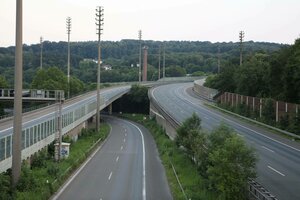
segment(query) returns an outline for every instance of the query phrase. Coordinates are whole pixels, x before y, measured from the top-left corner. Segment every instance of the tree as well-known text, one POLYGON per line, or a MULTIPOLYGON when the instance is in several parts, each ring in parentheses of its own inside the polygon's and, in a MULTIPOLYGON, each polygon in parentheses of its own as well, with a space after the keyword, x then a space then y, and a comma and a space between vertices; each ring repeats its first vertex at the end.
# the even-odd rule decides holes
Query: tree
POLYGON ((32 80, 31 88, 35 89, 39 89, 58 90, 64 90, 66 94, 67 90, 68 92, 68 84, 66 75, 59 69, 56 67, 51 67, 47 69, 39 69, 34 77, 33 82, 32 80))
POLYGON ((70 95, 73 95, 78 94, 84 91, 85 87, 84 83, 82 81, 75 77, 71 77, 70 80, 70 95))
POLYGON ((193 149, 194 149, 196 144, 194 144, 195 140, 196 137, 200 134, 201 126, 201 120, 194 112, 191 117, 185 120, 183 123, 177 130, 176 144, 179 146, 183 146, 187 151, 190 156, 194 157, 194 153, 193 149))
POLYGON ((212 146, 210 146, 210 152, 208 158, 209 165, 207 171, 208 178, 211 188, 216 190, 218 192, 220 199, 237 200, 246 199, 246 192, 248 180, 250 178, 255 178, 256 174, 255 169, 256 161, 257 159, 253 149, 247 147, 244 141, 236 134, 231 130, 223 125, 222 124, 219 128, 212 132, 210 138, 212 146))
POLYGON ((8 84, 5 78, 5 77, 0 75, 0 88, 8 88, 8 84))
POLYGON ((166 76, 169 77, 181 77, 186 75, 186 73, 185 69, 179 66, 174 66, 166 68, 166 76))
POLYGON ((270 66, 268 61, 267 60, 268 56, 265 54, 258 53, 260 54, 255 54, 249 61, 245 61, 243 65, 239 67, 234 76, 234 78, 236 86, 236 92, 240 94, 251 96, 265 96, 269 94, 269 90, 268 83, 269 83, 268 76, 268 71, 270 66))

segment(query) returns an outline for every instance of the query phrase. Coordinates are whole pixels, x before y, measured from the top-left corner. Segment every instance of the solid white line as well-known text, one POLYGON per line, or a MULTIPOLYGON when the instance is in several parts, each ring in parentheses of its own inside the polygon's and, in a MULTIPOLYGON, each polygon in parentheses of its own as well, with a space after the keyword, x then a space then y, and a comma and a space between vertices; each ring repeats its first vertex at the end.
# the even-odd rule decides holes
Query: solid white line
POLYGON ((146 200, 146 178, 145 163, 145 148, 144 137, 142 132, 140 128, 134 124, 128 121, 128 123, 129 123, 134 126, 134 127, 138 129, 142 139, 143 155, 143 190, 142 194, 143 196, 143 200, 146 200))
POLYGON ((292 149, 296 151, 300 152, 300 150, 296 148, 286 144, 277 140, 260 133, 256 131, 244 126, 239 124, 239 123, 236 122, 226 118, 207 109, 202 106, 200 106, 185 98, 181 98, 182 100, 187 101, 194 105, 195 106, 200 108, 201 109, 205 110, 213 115, 217 116, 236 125, 248 130, 255 133, 259 135, 275 142, 292 149))
POLYGON ((117 163, 119 159, 119 155, 116 159, 116 161, 117 163))
POLYGON ((121 150, 123 150, 123 146, 121 146, 121 150))
POLYGON ((270 166, 268 166, 268 168, 281 175, 281 176, 285 176, 286 175, 282 173, 275 169, 270 166))
POLYGON ((154 113, 156 115, 162 118, 162 119, 166 119, 164 117, 155 111, 151 108, 150 107, 150 111, 154 113))
POLYGON ((264 146, 260 146, 263 148, 273 153, 274 153, 274 151, 264 146))
POLYGON ((108 180, 110 180, 112 175, 112 172, 110 172, 110 174, 108 178, 108 180))
MULTIPOLYGON (((56 195, 55 194, 52 200, 57 200, 58 198, 70 184, 76 177, 84 168, 89 162, 96 154, 102 147, 105 142, 103 141, 102 143, 96 150, 84 163, 76 172, 66 183, 59 191, 56 195)), ((112 128, 110 124, 109 123, 110 129, 110 131, 109 136, 111 133, 112 128)))

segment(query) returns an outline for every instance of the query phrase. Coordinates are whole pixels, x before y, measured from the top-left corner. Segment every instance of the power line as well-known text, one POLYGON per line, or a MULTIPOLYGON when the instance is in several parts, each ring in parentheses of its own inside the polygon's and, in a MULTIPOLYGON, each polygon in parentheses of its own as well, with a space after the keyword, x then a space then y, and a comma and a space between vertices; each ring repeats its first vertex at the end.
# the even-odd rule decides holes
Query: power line
POLYGON ((70 96, 70 40, 71 24, 71 17, 67 17, 66 22, 67 31, 68 37, 68 56, 67 71, 68 87, 68 99, 70 96))
POLYGON ((96 130, 99 131, 100 127, 100 80, 101 82, 100 77, 101 69, 100 71, 101 63, 101 38, 104 22, 103 24, 104 18, 103 19, 104 14, 104 10, 103 7, 100 6, 96 8, 96 19, 95 17, 97 30, 98 40, 98 58, 97 77, 97 104, 96 123, 96 130))
POLYGON ((243 61, 243 43, 245 35, 244 31, 240 31, 239 35, 240 45, 240 67, 242 65, 243 61))
POLYGON ((42 70, 43 66, 43 38, 41 35, 40 40, 40 51, 41 49, 40 56, 40 67, 42 70))
POLYGON ((12 144, 12 184, 15 188, 20 178, 21 170, 21 146, 22 124, 22 98, 23 76, 23 48, 22 50, 23 42, 23 17, 22 19, 23 11, 23 4, 22 0, 17 0, 16 3, 16 39, 15 62, 15 82, 14 111, 13 133, 12 144))
POLYGON ((139 77, 139 82, 141 82, 141 61, 142 47, 142 40, 141 42, 142 38, 142 30, 140 30, 138 31, 139 43, 139 75, 138 73, 139 77))

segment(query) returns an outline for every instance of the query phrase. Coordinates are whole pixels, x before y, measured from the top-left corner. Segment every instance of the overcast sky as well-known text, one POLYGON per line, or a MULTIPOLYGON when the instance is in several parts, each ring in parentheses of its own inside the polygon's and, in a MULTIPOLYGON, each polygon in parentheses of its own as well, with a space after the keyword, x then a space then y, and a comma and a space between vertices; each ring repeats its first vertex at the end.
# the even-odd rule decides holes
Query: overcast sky
MULTIPOLYGON (((263 41, 292 44, 294 40, 300 36, 300 0, 101 0, 23 0, 23 31, 24 29, 23 39, 24 43, 29 44, 38 43, 41 36, 50 41, 67 41, 66 26, 66 19, 69 15, 72 19, 71 41, 85 41, 96 40, 95 11, 96 6, 104 6, 104 31, 103 40, 137 39, 139 28, 143 33, 143 39, 148 40, 180 40, 203 41, 222 42, 237 41, 239 30, 245 30, 245 40, 263 41)), ((0 0, 0 46, 10 46, 15 44, 15 18, 16 0, 0 0)))

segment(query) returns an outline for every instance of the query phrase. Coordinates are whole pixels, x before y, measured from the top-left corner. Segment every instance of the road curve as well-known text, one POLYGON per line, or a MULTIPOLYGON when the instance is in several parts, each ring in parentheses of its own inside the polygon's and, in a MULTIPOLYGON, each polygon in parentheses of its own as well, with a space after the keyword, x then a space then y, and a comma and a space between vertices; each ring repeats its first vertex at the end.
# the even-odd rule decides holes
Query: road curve
POLYGON ((135 200, 168 199, 173 199, 170 192, 164 169, 161 163, 154 139, 150 133, 144 127, 129 121, 120 119, 113 117, 105 117, 105 121, 111 125, 111 132, 107 140, 100 150, 97 151, 93 156, 75 176, 71 178, 53 198, 63 200, 83 199, 98 200, 135 200))
POLYGON ((187 83, 183 84, 171 84, 157 87, 151 91, 153 98, 177 121, 182 122, 187 118, 191 116, 194 111, 202 120, 202 127, 207 130, 212 130, 221 123, 225 123, 235 129, 240 136, 244 138, 248 145, 254 147, 259 157, 259 161, 257 165, 258 182, 265 186, 269 191, 279 199, 284 200, 295 200, 300 199, 300 195, 299 191, 300 187, 300 146, 299 144, 271 133, 267 130, 260 128, 206 107, 201 100, 190 95, 187 90, 192 87, 192 83, 187 83))

